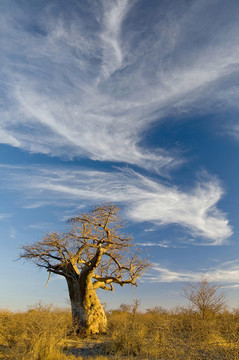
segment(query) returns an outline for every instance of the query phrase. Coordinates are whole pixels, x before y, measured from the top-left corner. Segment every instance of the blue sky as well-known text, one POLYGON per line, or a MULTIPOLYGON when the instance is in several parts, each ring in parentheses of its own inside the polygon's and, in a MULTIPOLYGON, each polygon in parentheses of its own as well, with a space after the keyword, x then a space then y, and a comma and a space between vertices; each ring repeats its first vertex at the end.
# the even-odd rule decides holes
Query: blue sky
POLYGON ((0 218, 1 234, 0 277, 1 286, 0 307, 16 310, 41 301, 63 306, 67 303, 67 289, 63 280, 54 276, 45 290, 47 275, 32 264, 17 261, 20 245, 40 240, 45 233, 55 230, 64 231, 69 217, 107 201, 117 204, 121 209, 120 214, 126 225, 125 232, 132 233, 137 244, 149 252, 153 265, 136 289, 129 288, 119 289, 113 294, 100 293, 101 300, 107 302, 109 308, 139 297, 143 307, 184 305, 181 290, 187 281, 197 281, 206 276, 224 285, 230 307, 239 307, 239 273, 238 244, 239 216, 238 208, 239 190, 239 116, 239 3, 233 0, 166 1, 142 0, 42 0, 0 0, 0 173, 0 218))

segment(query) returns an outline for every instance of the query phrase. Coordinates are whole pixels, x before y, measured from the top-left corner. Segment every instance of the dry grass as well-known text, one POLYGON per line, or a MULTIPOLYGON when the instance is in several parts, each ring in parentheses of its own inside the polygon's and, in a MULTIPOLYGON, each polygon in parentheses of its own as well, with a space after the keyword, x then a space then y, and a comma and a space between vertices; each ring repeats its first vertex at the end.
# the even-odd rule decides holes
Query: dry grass
POLYGON ((195 314, 187 310, 180 309, 168 312, 158 308, 142 313, 136 313, 129 308, 123 308, 108 313, 108 333, 103 336, 85 339, 74 336, 69 330, 71 325, 71 317, 68 311, 53 309, 48 306, 38 306, 24 313, 13 313, 6 311, 0 311, 0 359, 21 360, 79 360, 134 359, 132 358, 163 360, 171 359, 184 360, 211 360, 234 360, 239 359, 239 313, 227 312, 213 316, 209 320, 201 319, 195 314))
POLYGON ((236 314, 225 312, 206 320, 200 318, 191 312, 183 309, 176 311, 167 312, 155 309, 143 314, 131 314, 127 312, 114 311, 109 318, 109 329, 111 337, 106 347, 110 353, 121 354, 127 356, 136 356, 140 358, 157 359, 181 359, 186 360, 192 359, 196 360, 207 359, 239 359, 239 316, 236 314))
POLYGON ((66 341, 67 327, 71 324, 70 313, 55 309, 53 312, 49 306, 43 306, 39 305, 25 313, 13 313, 6 311, 2 311, 0 314, 0 355, 2 359, 21 360, 57 360, 63 359, 60 349, 66 341))

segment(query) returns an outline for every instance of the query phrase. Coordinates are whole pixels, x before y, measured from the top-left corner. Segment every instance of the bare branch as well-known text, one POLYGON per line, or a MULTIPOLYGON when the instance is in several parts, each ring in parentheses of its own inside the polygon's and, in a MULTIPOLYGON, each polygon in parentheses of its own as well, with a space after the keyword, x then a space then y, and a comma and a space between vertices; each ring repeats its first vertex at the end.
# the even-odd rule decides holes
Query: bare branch
POLYGON ((223 292, 219 293, 221 286, 217 284, 214 284, 208 281, 208 279, 204 278, 200 282, 196 283, 189 283, 183 290, 184 297, 189 300, 193 307, 198 313, 200 317, 204 319, 208 317, 221 311, 225 306, 225 295, 223 292))
POLYGON ((131 236, 127 237, 121 233, 122 225, 118 215, 119 208, 114 205, 108 203, 97 207, 89 213, 70 218, 68 222, 70 226, 70 230, 61 234, 54 232, 45 235, 43 239, 35 243, 23 246, 20 258, 33 261, 40 267, 46 268, 50 272, 69 278, 80 278, 82 273, 90 278, 96 280, 94 288, 102 288, 113 291, 112 282, 121 286, 128 284, 137 285, 137 280, 149 266, 149 262, 145 258, 141 259, 141 255, 138 251, 134 251, 134 246, 131 236))

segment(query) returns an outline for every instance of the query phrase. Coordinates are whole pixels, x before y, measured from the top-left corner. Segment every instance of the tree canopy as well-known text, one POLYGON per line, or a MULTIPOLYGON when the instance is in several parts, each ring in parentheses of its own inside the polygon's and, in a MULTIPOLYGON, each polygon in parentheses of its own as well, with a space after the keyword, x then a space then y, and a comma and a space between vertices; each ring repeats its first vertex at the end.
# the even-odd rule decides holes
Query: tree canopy
MULTIPOLYGON (((68 231, 62 233, 52 232, 45 235, 42 240, 22 247, 22 252, 20 258, 31 260, 38 266, 46 269, 49 273, 49 278, 52 273, 65 277, 68 285, 72 308, 76 312, 82 314, 82 309, 86 310, 87 306, 95 307, 98 300, 94 293, 98 288, 109 291, 113 291, 115 283, 121 286, 128 284, 136 286, 139 278, 150 265, 148 259, 141 257, 140 252, 133 242, 132 236, 125 236, 122 231, 123 225, 118 214, 119 208, 112 204, 108 203, 99 206, 90 212, 86 213, 70 218, 68 222, 69 226, 68 231), (78 311, 79 306, 81 307, 81 311, 78 311)), ((77 316, 83 318, 79 314, 77 316)))
POLYGON ((95 271, 92 277, 94 289, 101 288, 105 290, 113 290, 113 284, 118 284, 122 286, 126 284, 137 285, 137 280, 148 266, 149 262, 140 258, 139 253, 132 241, 132 237, 126 236, 120 233, 122 225, 118 215, 118 208, 114 205, 110 204, 106 204, 96 208, 88 214, 85 213, 67 220, 71 227, 68 232, 62 233, 53 232, 45 235, 43 239, 33 244, 22 247, 23 252, 19 257, 33 260, 40 267, 44 267, 50 272, 63 276, 67 278, 75 274, 79 275, 82 268, 86 267, 95 271))

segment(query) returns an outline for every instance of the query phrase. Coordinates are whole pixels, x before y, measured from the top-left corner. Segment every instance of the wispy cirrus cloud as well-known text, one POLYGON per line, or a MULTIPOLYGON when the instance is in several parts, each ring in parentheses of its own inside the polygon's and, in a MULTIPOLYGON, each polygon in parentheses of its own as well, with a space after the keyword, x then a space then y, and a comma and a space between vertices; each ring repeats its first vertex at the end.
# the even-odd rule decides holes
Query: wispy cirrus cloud
POLYGON ((6 131, 2 129, 0 129, 0 143, 2 144, 6 144, 10 145, 14 147, 21 147, 21 145, 20 141, 18 141, 15 137, 11 135, 6 131))
POLYGON ((12 214, 0 213, 0 220, 4 220, 12 217, 12 214))
POLYGON ((153 247, 170 248, 183 248, 187 247, 183 245, 178 245, 172 244, 172 242, 171 241, 163 240, 164 241, 150 242, 143 242, 136 244, 143 247, 148 247, 153 248, 153 247))
POLYGON ((11 239, 15 239, 17 234, 17 233, 15 229, 16 228, 11 228, 10 230, 10 234, 9 235, 11 239))
POLYGON ((231 284, 227 287, 238 287, 239 271, 239 262, 238 260, 222 262, 219 266, 215 267, 210 267, 206 270, 184 270, 178 271, 172 270, 159 264, 153 264, 152 270, 150 270, 148 274, 145 275, 148 280, 152 282, 200 282, 202 278, 207 278, 210 280, 223 283, 224 284, 231 284))
MULTIPOLYGON (((68 169, 57 167, 15 169, 10 170, 8 165, 6 175, 7 185, 18 190, 24 191, 31 201, 40 201, 51 200, 55 203, 59 198, 61 203, 63 199, 70 203, 77 203, 81 200, 90 205, 101 202, 110 201, 123 205, 122 216, 134 222, 142 222, 151 223, 157 226, 177 224, 197 239, 198 243, 216 245, 224 244, 226 239, 231 236, 232 230, 224 213, 217 208, 217 204, 224 193, 216 178, 210 178, 197 184, 196 187, 185 193, 175 186, 164 184, 131 170, 121 170, 117 169, 113 172, 107 172, 95 170, 74 168, 68 169)), ((2 166, 2 174, 4 174, 4 166, 2 166)))
POLYGON ((149 242, 138 243, 137 245, 145 247, 158 247, 167 248, 171 247, 170 243, 167 241, 161 241, 157 242, 153 242, 155 243, 149 242))
POLYGON ((143 146, 144 136, 154 122, 159 122, 168 117, 193 112, 209 112, 216 109, 220 101, 220 110, 230 105, 238 108, 238 86, 234 84, 234 97, 229 96, 228 90, 232 88, 230 78, 238 79, 239 67, 239 49, 234 34, 238 32, 238 7, 233 1, 226 11, 222 9, 222 0, 211 3, 192 1, 189 6, 187 2, 175 2, 175 6, 170 6, 165 2, 160 2, 152 9, 139 1, 103 1, 79 4, 80 12, 73 1, 68 3, 67 11, 56 9, 54 5, 41 6, 36 15, 31 7, 22 7, 16 2, 14 7, 7 7, 4 0, 1 4, 3 16, 1 26, 2 39, 0 60, 3 64, 0 75, 3 84, 2 93, 4 98, 0 129, 0 141, 29 151, 68 157, 87 157, 94 160, 120 162, 136 165, 162 173, 180 163, 182 159, 173 152, 159 148, 152 151, 151 145, 143 146), (217 12, 212 25, 210 14, 217 12), (152 17, 153 22, 143 20, 152 17))
POLYGON ((115 2, 109 1, 105 1, 102 3, 104 8, 102 25, 103 23, 103 30, 100 34, 100 38, 102 41, 103 52, 102 53, 102 72, 103 76, 107 78, 111 76, 116 71, 120 69, 123 63, 124 58, 123 47, 121 41, 121 31, 122 23, 129 10, 132 6, 134 1, 124 0, 116 0, 115 2))

